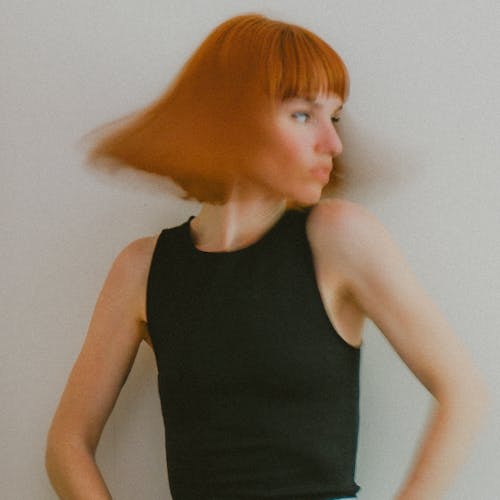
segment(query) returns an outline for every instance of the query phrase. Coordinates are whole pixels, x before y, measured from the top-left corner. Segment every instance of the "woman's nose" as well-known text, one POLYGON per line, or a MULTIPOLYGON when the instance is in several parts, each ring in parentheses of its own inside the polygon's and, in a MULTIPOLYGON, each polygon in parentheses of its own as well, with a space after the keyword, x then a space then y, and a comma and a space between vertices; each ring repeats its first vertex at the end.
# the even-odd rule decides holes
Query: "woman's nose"
POLYGON ((342 153, 343 147, 342 143, 338 134, 333 124, 330 122, 323 126, 320 134, 319 135, 317 145, 319 152, 330 155, 333 158, 340 155, 342 153))

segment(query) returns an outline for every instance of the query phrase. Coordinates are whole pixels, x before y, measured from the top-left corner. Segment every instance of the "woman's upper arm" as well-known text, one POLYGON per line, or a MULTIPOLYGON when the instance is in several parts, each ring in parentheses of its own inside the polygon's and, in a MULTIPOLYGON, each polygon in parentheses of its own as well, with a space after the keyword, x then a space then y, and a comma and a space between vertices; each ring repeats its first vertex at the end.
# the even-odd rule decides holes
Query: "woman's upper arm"
POLYGON ((155 238, 149 237, 133 241, 119 253, 112 265, 99 294, 83 346, 72 369, 49 432, 49 439, 54 445, 62 438, 65 442, 82 443, 94 452, 105 424, 113 408, 121 389, 127 378, 136 356, 140 343, 147 335, 146 325, 143 320, 144 298, 148 271, 155 238))
POLYGON ((455 397, 459 394, 484 393, 486 389, 483 377, 471 359, 465 347, 453 331, 447 320, 426 292, 411 270, 397 245, 383 225, 362 206, 348 201, 340 200, 325 204, 323 211, 325 234, 325 245, 334 250, 335 257, 341 261, 350 294, 364 312, 377 326, 404 362, 426 388, 438 399, 455 397))

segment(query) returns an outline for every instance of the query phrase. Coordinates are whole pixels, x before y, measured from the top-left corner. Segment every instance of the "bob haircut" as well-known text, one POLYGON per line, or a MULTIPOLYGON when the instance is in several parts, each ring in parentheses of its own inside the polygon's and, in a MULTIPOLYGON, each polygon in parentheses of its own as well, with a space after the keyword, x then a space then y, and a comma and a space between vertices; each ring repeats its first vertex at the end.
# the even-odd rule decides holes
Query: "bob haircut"
MULTIPOLYGON (((349 76, 345 65, 337 53, 324 41, 308 30, 295 25, 269 19, 259 14, 247 14, 230 18, 213 30, 188 60, 164 93, 154 102, 142 110, 105 125, 91 132, 101 134, 86 157, 90 165, 106 159, 108 167, 126 166, 169 178, 185 190, 182 199, 193 199, 214 204, 226 203, 235 183, 243 176, 251 176, 253 155, 266 140, 265 124, 277 103, 292 97, 314 98, 318 93, 334 93, 344 103, 349 93, 349 76)), ((325 188, 335 187, 335 168, 330 183, 325 188)), ((288 207, 301 206, 288 199, 288 207)))

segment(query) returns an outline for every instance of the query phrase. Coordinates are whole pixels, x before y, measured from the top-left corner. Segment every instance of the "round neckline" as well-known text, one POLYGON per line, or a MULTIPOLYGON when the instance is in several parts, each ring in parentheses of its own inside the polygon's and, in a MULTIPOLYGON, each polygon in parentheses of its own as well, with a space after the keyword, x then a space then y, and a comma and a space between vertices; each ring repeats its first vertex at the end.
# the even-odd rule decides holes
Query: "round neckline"
POLYGON ((234 255, 239 255, 249 251, 259 246, 271 236, 281 224, 288 215, 291 210, 287 208, 276 222, 258 239, 249 245, 234 250, 224 251, 207 251, 199 249, 195 244, 191 230, 191 220, 195 218, 195 215, 190 216, 188 220, 184 223, 185 228, 184 232, 188 243, 193 252, 199 255, 216 256, 223 256, 228 257, 234 255))

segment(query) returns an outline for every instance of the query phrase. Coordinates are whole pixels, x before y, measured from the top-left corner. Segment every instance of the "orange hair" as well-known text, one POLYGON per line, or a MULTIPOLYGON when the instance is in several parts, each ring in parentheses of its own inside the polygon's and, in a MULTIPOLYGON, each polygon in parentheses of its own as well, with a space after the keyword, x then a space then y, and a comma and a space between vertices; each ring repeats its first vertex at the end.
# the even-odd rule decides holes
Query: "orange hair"
MULTIPOLYGON (((349 76, 342 59, 327 43, 308 30, 288 23, 272 20, 258 14, 249 14, 234 17, 224 22, 211 32, 186 63, 164 94, 144 109, 104 126, 104 135, 97 140, 86 157, 90 164, 96 164, 99 160, 108 159, 114 163, 168 177, 185 190, 182 198, 217 204, 226 202, 231 191, 231 187, 240 175, 251 172, 253 151, 259 146, 264 130, 259 126, 278 101, 296 96, 309 98, 323 92, 334 93, 344 102, 349 94, 349 76), (108 126, 114 129, 105 133, 108 126)), ((328 189, 337 183, 334 170, 328 189)), ((92 131, 102 133, 102 128, 92 131)))

